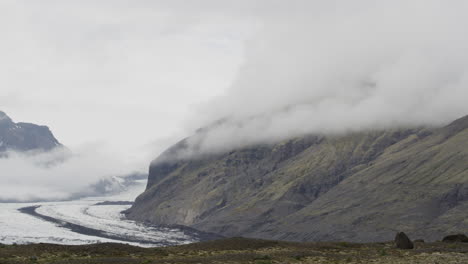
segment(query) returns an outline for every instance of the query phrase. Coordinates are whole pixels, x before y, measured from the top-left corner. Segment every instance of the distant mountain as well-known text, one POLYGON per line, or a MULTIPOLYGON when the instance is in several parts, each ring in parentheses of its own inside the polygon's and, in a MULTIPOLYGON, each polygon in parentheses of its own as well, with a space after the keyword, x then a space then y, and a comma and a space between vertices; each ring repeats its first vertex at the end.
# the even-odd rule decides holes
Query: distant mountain
POLYGON ((84 190, 80 192, 74 193, 70 196, 70 200, 78 199, 86 197, 92 197, 107 196, 122 193, 126 191, 133 186, 139 185, 145 182, 149 174, 145 173, 134 172, 127 175, 123 175, 117 176, 106 177, 99 179, 84 190))
POLYGON ((11 118, 1 111, 0 112, 0 152, 4 152, 8 150, 21 151, 21 152, 28 151, 48 151, 60 146, 62 146, 54 136, 47 126, 41 126, 29 123, 14 123, 11 118))
POLYGON ((220 154, 195 157, 184 160, 171 160, 175 153, 186 148, 185 141, 179 142, 151 164, 147 190, 138 197, 134 205, 127 213, 130 219, 158 224, 178 224, 224 235, 302 241, 333 240, 360 241, 379 241, 392 240, 396 231, 404 231, 412 237, 434 240, 450 233, 467 232, 468 226, 468 115, 442 128, 426 128, 394 129, 351 133, 339 136, 311 135, 292 139, 272 145, 258 145, 220 154))

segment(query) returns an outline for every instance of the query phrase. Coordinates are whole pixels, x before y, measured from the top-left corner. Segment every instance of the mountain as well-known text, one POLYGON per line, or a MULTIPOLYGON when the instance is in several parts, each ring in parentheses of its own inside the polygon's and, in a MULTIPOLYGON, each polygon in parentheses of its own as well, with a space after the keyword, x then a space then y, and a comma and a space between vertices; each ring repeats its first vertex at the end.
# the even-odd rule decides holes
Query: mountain
POLYGON ((49 128, 45 126, 41 126, 29 123, 14 123, 11 118, 1 111, 0 112, 0 152, 4 152, 8 150, 21 151, 21 152, 38 150, 39 151, 48 151, 60 146, 62 146, 53 135, 49 128))
POLYGON ((125 175, 116 175, 108 177, 104 177, 99 179, 95 182, 90 185, 85 189, 75 193, 73 193, 69 199, 73 200, 80 199, 86 197, 96 197, 109 196, 123 193, 127 191, 131 188, 135 186, 142 186, 146 181, 148 174, 144 173, 135 172, 125 175))
POLYGON ((362 242, 391 240, 397 231, 404 231, 411 237, 429 240, 439 239, 449 233, 466 232, 468 227, 468 115, 444 127, 432 128, 391 129, 351 133, 340 135, 310 135, 270 145, 258 145, 219 154, 204 155, 182 160, 168 158, 186 148, 186 139, 164 153, 151 164, 147 189, 127 212, 127 218, 159 224, 178 224, 224 235, 298 241, 339 240, 362 242))

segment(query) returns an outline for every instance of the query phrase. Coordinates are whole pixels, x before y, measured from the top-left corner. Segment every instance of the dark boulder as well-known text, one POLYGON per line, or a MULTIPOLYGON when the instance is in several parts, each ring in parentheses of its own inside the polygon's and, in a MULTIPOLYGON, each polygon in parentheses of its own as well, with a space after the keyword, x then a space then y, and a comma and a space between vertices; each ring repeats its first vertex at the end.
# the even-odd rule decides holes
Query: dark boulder
POLYGON ((424 243, 426 242, 422 239, 417 239, 412 242, 419 243, 424 243))
POLYGON ((404 232, 400 232, 396 235, 395 239, 395 243, 397 248, 402 249, 412 249, 414 248, 414 244, 413 243, 404 232))
POLYGON ((451 235, 444 237, 442 241, 445 242, 450 242, 448 243, 455 242, 459 242, 468 243, 468 237, 466 235, 462 234, 457 234, 455 235, 451 235))

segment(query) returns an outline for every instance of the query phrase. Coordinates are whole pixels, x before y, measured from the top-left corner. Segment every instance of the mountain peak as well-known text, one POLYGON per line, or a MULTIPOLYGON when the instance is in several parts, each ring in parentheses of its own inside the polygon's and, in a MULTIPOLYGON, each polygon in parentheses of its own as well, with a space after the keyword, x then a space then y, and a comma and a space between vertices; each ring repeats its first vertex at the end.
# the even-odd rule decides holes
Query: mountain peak
POLYGON ((468 115, 463 117, 462 117, 454 121, 447 126, 442 129, 445 131, 445 136, 448 137, 455 135, 466 129, 468 129, 468 115))
POLYGON ((30 123, 16 123, 4 112, 0 110, 0 153, 8 150, 25 151, 30 151, 35 150, 46 151, 51 150, 61 145, 53 135, 49 128, 45 126, 42 126, 30 123))
POLYGON ((460 118, 452 122, 451 125, 458 126, 465 126, 463 127, 468 128, 468 115, 465 116, 460 118))
POLYGON ((2 111, 0 111, 0 122, 12 122, 11 118, 4 112, 2 111))

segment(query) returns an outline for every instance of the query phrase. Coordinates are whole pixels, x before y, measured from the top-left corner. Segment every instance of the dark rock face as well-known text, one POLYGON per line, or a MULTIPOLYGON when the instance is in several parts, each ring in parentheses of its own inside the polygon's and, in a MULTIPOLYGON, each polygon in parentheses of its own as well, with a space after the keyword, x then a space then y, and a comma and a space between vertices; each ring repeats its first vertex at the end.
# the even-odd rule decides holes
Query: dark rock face
POLYGON ((48 151, 61 145, 53 135, 48 127, 27 123, 14 123, 5 113, 0 111, 0 153, 8 150, 21 151, 31 151, 35 150, 42 151, 48 151))
POLYGON ((394 230, 406 230, 414 236, 427 240, 436 240, 450 232, 463 232, 468 229, 468 224, 465 220, 468 207, 468 116, 442 128, 423 128, 368 131, 338 136, 310 135, 283 141, 275 144, 252 146, 228 152, 182 159, 173 159, 178 151, 187 149, 185 141, 180 142, 158 158, 151 165, 147 190, 139 196, 127 215, 130 219, 158 224, 178 224, 224 235, 302 241, 330 240, 364 242, 390 240, 394 235, 394 230))
POLYGON ((444 237, 442 241, 445 242, 459 242, 468 243, 468 237, 466 235, 462 234, 459 234, 455 235, 451 235, 444 237))
POLYGON ((413 243, 404 232, 399 232, 396 236, 394 241, 397 248, 402 249, 412 249, 414 248, 414 244, 413 243))

